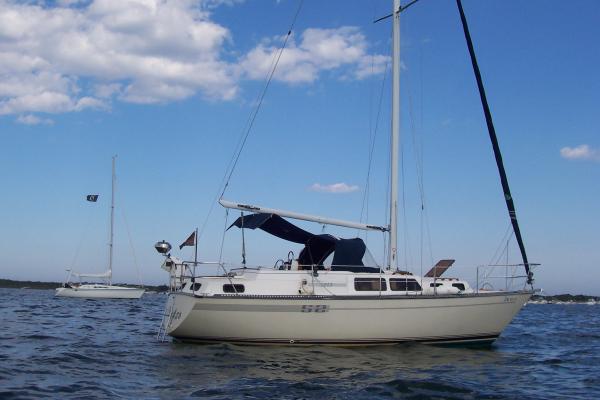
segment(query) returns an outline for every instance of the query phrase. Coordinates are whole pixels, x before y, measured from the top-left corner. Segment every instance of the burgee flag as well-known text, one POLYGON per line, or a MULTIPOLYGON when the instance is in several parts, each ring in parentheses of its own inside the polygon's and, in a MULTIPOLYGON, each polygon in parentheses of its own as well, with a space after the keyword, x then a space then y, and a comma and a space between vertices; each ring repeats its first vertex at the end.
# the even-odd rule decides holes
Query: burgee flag
POLYGON ((195 244, 195 231, 190 234, 190 235, 179 247, 180 251, 184 246, 194 246, 195 244))

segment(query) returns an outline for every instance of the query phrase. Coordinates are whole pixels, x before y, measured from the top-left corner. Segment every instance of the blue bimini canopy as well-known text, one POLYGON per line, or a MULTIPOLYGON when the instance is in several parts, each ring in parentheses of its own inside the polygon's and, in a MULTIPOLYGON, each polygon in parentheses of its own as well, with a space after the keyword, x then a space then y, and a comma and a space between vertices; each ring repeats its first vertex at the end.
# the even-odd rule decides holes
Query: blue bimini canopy
POLYGON ((298 263, 302 266, 310 266, 314 265, 322 267, 323 262, 333 253, 332 270, 348 270, 358 272, 378 272, 380 268, 364 267, 363 260, 366 250, 366 246, 362 239, 358 238, 350 239, 340 239, 328 234, 315 235, 304 230, 275 214, 257 213, 239 217, 228 229, 234 226, 245 229, 254 229, 258 228, 272 235, 291 242, 305 245, 298 257, 298 263))

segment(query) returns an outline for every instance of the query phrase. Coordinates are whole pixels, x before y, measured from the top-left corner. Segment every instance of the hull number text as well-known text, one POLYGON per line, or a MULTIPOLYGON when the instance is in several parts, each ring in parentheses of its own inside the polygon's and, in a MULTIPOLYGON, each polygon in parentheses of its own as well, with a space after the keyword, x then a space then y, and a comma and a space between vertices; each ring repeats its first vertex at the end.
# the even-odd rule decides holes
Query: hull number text
POLYGON ((329 310, 329 306, 327 305, 302 305, 301 310, 301 312, 306 313, 321 313, 328 312, 329 310))

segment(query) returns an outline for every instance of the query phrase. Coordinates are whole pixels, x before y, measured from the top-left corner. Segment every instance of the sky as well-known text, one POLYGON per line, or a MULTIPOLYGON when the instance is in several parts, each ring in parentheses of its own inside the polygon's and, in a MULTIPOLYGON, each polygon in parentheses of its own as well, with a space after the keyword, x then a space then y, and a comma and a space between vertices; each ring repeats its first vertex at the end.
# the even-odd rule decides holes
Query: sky
MULTIPOLYGON (((153 243, 167 239, 181 258, 193 259, 193 249, 176 247, 197 227, 201 230, 198 249, 200 260, 241 262, 240 231, 223 229, 240 215, 214 204, 221 192, 226 170, 257 106, 271 66, 299 8, 298 0, 118 0, 0 1, 0 229, 0 278, 49 281, 63 281, 66 268, 99 273, 107 266, 112 155, 117 155, 114 282, 157 284, 168 282, 153 243), (85 202, 86 194, 99 194, 98 203, 85 202)), ((600 3, 595 0, 463 1, 530 261, 542 264, 535 272, 535 286, 550 294, 577 293, 600 295, 600 201, 600 50, 598 46, 600 3)), ((391 1, 304 1, 223 198, 229 200, 352 221, 387 225, 390 111, 390 22, 372 22, 391 11, 391 1)), ((509 222, 455 0, 422 0, 403 12, 401 22, 401 192, 399 266, 420 274, 441 258, 457 259, 449 273, 475 282, 477 265, 521 262, 514 238, 505 239, 509 222)), ((292 250, 297 255, 301 247, 269 237, 259 230, 246 232, 247 263, 269 267, 292 250)), ((304 229, 347 237, 363 236, 378 263, 383 261, 383 235, 300 222, 304 229)))

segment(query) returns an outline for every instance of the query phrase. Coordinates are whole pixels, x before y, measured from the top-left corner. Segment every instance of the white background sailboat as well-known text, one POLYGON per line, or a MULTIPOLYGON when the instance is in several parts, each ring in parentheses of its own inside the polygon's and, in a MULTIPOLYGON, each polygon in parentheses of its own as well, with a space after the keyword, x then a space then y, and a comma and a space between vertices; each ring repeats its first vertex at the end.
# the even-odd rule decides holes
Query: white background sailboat
MULTIPOLYGON (((414 1, 402 8, 399 0, 394 0, 392 13, 393 25, 393 75, 391 149, 391 187, 389 225, 381 226, 343 221, 224 200, 219 202, 228 209, 242 210, 242 214, 229 228, 260 229, 279 238, 305 246, 297 256, 290 252, 272 267, 249 268, 245 262, 228 270, 222 262, 217 263, 226 272, 219 276, 205 276, 195 274, 205 263, 183 261, 169 254, 171 246, 163 241, 156 244, 157 250, 166 256, 163 268, 170 273, 170 291, 159 335, 169 334, 177 340, 207 342, 221 341, 255 344, 334 344, 345 345, 390 344, 404 342, 490 344, 497 338, 533 293, 531 271, 522 245, 512 201, 500 157, 498 164, 509 211, 522 252, 525 275, 505 277, 508 286, 500 290, 482 290, 479 281, 474 289, 465 280, 441 276, 454 260, 443 260, 424 276, 419 276, 397 269, 399 112, 400 40, 400 13, 414 1), (283 217, 358 229, 382 231, 388 234, 388 253, 385 265, 380 266, 373 263, 361 238, 343 239, 330 235, 309 233, 287 221, 283 217), (519 279, 521 287, 507 287, 519 279)), ((470 39, 459 0, 459 6, 469 47, 470 39)))
POLYGON ((131 299, 140 299, 144 293, 145 289, 112 285, 113 253, 114 231, 115 188, 116 178, 115 168, 116 156, 112 157, 112 180, 111 191, 110 226, 109 258, 107 271, 98 274, 88 273, 80 273, 69 270, 69 274, 65 283, 62 287, 56 289, 56 296, 61 297, 96 298, 131 299), (80 283, 87 278, 97 280, 102 280, 102 283, 80 283), (75 282, 70 279, 77 278, 75 282))

